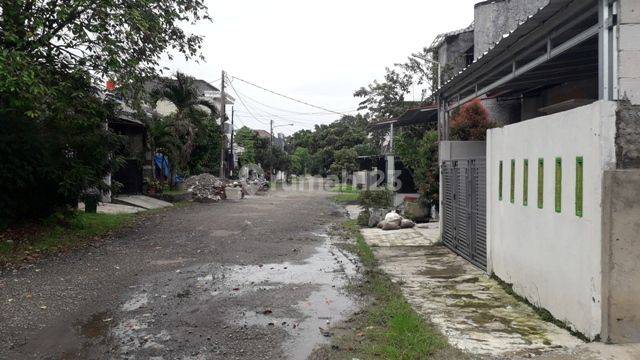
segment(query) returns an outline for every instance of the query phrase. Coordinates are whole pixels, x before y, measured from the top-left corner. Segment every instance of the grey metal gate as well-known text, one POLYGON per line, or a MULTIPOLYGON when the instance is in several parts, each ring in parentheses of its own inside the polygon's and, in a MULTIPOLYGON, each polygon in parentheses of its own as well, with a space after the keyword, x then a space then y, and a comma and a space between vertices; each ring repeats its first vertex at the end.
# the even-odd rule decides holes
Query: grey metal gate
POLYGON ((482 269, 486 270, 486 160, 482 159, 453 160, 445 161, 441 165, 443 193, 442 209, 443 223, 442 235, 444 244, 458 254, 482 269))

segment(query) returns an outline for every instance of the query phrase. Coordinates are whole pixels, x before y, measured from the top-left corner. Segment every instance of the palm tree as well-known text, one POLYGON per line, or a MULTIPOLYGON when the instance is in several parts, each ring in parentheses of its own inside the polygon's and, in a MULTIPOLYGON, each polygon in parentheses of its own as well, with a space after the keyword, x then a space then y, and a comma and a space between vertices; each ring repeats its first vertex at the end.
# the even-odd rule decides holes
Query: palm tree
POLYGON ((172 141, 180 145, 166 150, 175 152, 169 156, 174 164, 172 167, 172 179, 174 179, 177 172, 178 168, 184 169, 189 162, 195 143, 196 132, 202 127, 202 119, 205 118, 203 108, 207 109, 211 112, 211 116, 217 116, 218 112, 213 103, 201 97, 197 89, 194 85, 194 79, 182 73, 177 72, 174 79, 164 79, 159 87, 153 90, 151 94, 152 103, 154 104, 161 99, 169 101, 176 107, 176 113, 164 118, 163 131, 169 131, 173 136, 175 141, 172 141))

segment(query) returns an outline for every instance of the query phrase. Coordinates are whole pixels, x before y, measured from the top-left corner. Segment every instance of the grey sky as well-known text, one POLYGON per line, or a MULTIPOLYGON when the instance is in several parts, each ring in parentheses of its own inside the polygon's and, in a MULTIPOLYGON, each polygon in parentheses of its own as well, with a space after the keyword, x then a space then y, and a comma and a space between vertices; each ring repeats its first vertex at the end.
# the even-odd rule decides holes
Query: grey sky
MULTIPOLYGON (((430 43, 437 34, 465 27, 473 21, 473 5, 477 0, 418 1, 414 0, 381 1, 349 0, 303 1, 299 0, 209 0, 208 5, 214 23, 202 23, 190 30, 205 36, 203 52, 207 63, 186 62, 181 59, 163 62, 171 71, 180 70, 190 75, 210 81, 218 80, 222 69, 235 76, 302 100, 341 112, 356 109, 358 100, 352 97, 354 90, 384 75, 384 68, 402 61, 413 52, 430 43)), ((334 121, 340 116, 328 114, 318 115, 319 111, 264 92, 236 80, 233 85, 244 98, 247 106, 257 119, 252 118, 240 101, 236 101, 236 125, 268 130, 268 121, 272 118, 277 125, 295 121, 295 127, 281 127, 276 130, 288 134, 303 128, 312 128, 314 124, 334 121)))

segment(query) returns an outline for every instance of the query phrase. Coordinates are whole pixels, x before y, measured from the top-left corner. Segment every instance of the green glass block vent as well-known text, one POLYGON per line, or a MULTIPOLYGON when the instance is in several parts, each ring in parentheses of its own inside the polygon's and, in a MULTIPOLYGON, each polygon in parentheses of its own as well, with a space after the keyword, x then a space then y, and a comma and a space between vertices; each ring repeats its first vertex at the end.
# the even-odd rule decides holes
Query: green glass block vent
POLYGON ((523 206, 528 206, 528 182, 529 168, 528 159, 524 159, 523 166, 523 206))
POLYGON ((515 203, 515 160, 512 159, 511 162, 510 181, 510 201, 512 204, 515 203))
POLYGON ((583 187, 584 177, 584 172, 583 168, 584 164, 584 159, 580 156, 576 158, 576 177, 575 200, 575 206, 576 216, 583 217, 583 199, 584 191, 583 187))
POLYGON ((560 214, 562 210, 562 159, 558 156, 555 160, 555 211, 560 214))
POLYGON ((499 163, 499 200, 502 201, 503 197, 503 163, 501 160, 499 163))
POLYGON ((544 161, 543 157, 538 159, 538 163, 537 194, 537 204, 539 209, 543 209, 544 203, 544 161))

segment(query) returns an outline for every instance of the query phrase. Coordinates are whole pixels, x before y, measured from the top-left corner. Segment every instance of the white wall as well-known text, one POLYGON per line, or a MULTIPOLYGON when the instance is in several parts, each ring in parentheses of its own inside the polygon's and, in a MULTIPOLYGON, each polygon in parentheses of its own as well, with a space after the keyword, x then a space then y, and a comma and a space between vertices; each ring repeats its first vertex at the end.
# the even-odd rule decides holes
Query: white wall
POLYGON ((513 286, 515 291, 533 303, 550 311, 553 315, 592 339, 601 332, 601 289, 602 193, 603 171, 615 167, 615 102, 600 101, 590 105, 488 131, 487 148, 487 172, 488 270, 513 286), (584 216, 578 217, 575 211, 576 156, 584 157, 584 216), (555 157, 562 157, 562 213, 555 212, 555 157), (542 210, 537 207, 537 176, 538 158, 544 158, 544 205, 542 210), (523 206, 523 159, 529 160, 528 206, 523 206), (512 159, 516 159, 515 174, 515 203, 510 202, 510 168, 512 159), (499 160, 503 160, 503 201, 498 200, 499 160))
POLYGON ((632 104, 640 104, 640 0, 619 0, 620 11, 617 44, 618 52, 618 93, 619 99, 626 99, 630 100, 632 104))

